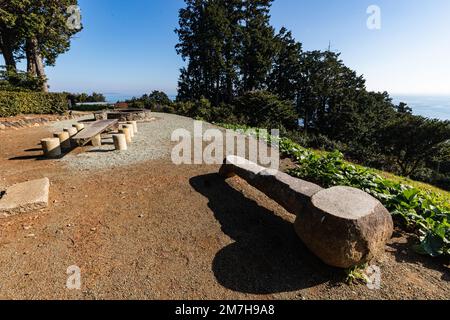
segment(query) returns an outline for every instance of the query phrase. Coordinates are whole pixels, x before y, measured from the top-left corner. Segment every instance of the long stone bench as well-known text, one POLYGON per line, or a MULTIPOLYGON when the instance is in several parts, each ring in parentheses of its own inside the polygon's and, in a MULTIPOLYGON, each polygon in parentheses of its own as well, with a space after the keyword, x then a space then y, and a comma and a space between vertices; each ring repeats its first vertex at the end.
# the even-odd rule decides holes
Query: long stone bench
POLYGON ((329 189, 324 189, 319 186, 303 180, 294 178, 282 172, 274 172, 242 158, 234 156, 228 156, 225 160, 220 172, 226 179, 236 175, 277 202, 287 210, 297 216, 294 228, 299 237, 312 252, 328 265, 341 268, 348 268, 368 262, 384 252, 386 242, 391 238, 393 231, 393 220, 386 208, 377 200, 368 194, 358 189, 346 187, 336 187, 329 189))

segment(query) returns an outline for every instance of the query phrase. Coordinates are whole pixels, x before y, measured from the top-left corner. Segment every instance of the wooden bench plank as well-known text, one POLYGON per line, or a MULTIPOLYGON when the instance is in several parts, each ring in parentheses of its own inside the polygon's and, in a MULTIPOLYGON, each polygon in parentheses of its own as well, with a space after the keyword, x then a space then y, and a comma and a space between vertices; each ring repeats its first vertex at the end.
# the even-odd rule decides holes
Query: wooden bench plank
POLYGON ((92 140, 93 138, 99 134, 103 133, 107 130, 111 128, 116 127, 118 126, 119 122, 118 120, 101 120, 93 123, 86 127, 71 139, 79 142, 77 143, 83 145, 85 144, 92 140))

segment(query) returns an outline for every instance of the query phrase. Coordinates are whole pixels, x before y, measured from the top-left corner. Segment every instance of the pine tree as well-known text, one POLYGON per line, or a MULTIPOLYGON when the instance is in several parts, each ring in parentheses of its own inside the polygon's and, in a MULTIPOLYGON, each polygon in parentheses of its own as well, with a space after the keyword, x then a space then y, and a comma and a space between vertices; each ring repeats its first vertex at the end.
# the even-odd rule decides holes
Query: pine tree
POLYGON ((276 50, 274 38, 274 29, 270 24, 270 8, 273 0, 243 0, 243 12, 242 35, 243 42, 239 61, 241 80, 240 93, 260 89, 266 88, 267 84, 267 77, 270 71, 272 59, 276 50))
POLYGON ((183 100, 199 99, 204 96, 218 105, 222 101, 230 102, 233 97, 237 80, 237 74, 236 57, 240 47, 239 42, 240 0, 186 0, 186 7, 180 10, 179 28, 175 30, 179 37, 179 43, 176 47, 178 52, 189 65, 181 70, 178 99, 183 100))
POLYGON ((273 67, 268 82, 269 91, 275 93, 282 99, 287 100, 296 101, 298 95, 301 73, 302 45, 294 40, 291 32, 284 28, 282 28, 275 39, 277 47, 276 48, 276 54, 273 60, 273 67))

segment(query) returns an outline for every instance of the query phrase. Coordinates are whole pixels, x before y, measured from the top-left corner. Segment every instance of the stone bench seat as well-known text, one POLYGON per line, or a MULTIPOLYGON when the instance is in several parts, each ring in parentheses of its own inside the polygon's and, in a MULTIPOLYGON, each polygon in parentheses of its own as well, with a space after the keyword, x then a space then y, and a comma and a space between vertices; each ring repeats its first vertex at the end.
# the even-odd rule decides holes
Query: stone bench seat
POLYGON ((118 129, 119 124, 119 120, 100 120, 94 122, 82 130, 77 134, 70 139, 75 142, 80 146, 83 146, 90 142, 95 138, 104 133, 110 130, 118 129))

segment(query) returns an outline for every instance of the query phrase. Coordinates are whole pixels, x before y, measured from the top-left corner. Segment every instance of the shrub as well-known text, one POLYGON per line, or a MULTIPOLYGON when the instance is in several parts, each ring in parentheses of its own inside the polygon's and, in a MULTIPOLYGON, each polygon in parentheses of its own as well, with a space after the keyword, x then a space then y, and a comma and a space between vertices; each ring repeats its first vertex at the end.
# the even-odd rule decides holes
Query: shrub
POLYGON ((74 105, 69 109, 71 110, 85 112, 92 112, 101 111, 107 109, 112 109, 113 107, 112 105, 108 105, 100 104, 102 105, 92 104, 83 104, 81 105, 74 105))
POLYGON ((100 93, 93 92, 91 95, 86 93, 80 93, 82 94, 74 93, 69 93, 65 92, 63 93, 67 94, 68 98, 71 102, 72 105, 76 105, 78 103, 89 103, 102 102, 106 102, 106 99, 104 95, 100 93))
POLYGON ((68 100, 66 94, 56 93, 21 92, 5 91, 0 91, 0 117, 14 116, 20 114, 62 114, 68 110, 68 100))
POLYGON ((253 91, 247 93, 236 99, 233 103, 236 117, 243 119, 242 120, 246 125, 254 127, 263 127, 269 129, 279 129, 283 131, 283 129, 294 129, 298 127, 298 117, 292 102, 279 99, 279 97, 266 91, 253 91))
MULTIPOLYGON (((157 91, 155 90, 149 95, 148 96, 146 100, 148 100, 150 110, 151 109, 163 109, 169 106, 173 103, 172 102, 166 93, 165 93, 161 91, 157 91)), ((146 96, 145 94, 144 97, 146 96)))
POLYGON ((139 98, 134 97, 130 100, 125 101, 129 104, 129 108, 148 109, 157 112, 163 112, 172 113, 174 112, 173 103, 168 96, 168 95, 163 92, 159 91, 154 91, 150 94, 145 94, 139 98))
POLYGON ((175 113, 180 115, 197 119, 197 120, 210 121, 212 120, 212 109, 211 104, 209 100, 205 98, 201 98, 200 100, 194 101, 179 102, 175 103, 174 110, 175 108, 175 113))
POLYGON ((327 151, 341 150, 342 151, 347 150, 348 146, 340 142, 329 139, 327 136, 320 134, 307 134, 303 132, 299 131, 292 131, 287 133, 287 137, 302 146, 309 148, 327 151))
POLYGON ((240 122, 236 115, 234 113, 234 107, 231 105, 223 103, 222 103, 218 106, 213 108, 212 111, 212 119, 214 122, 229 123, 238 123, 240 122))
POLYGON ((3 66, 0 69, 0 91, 33 92, 40 92, 44 84, 44 80, 42 78, 31 76, 26 72, 20 71, 6 70, 3 66))

